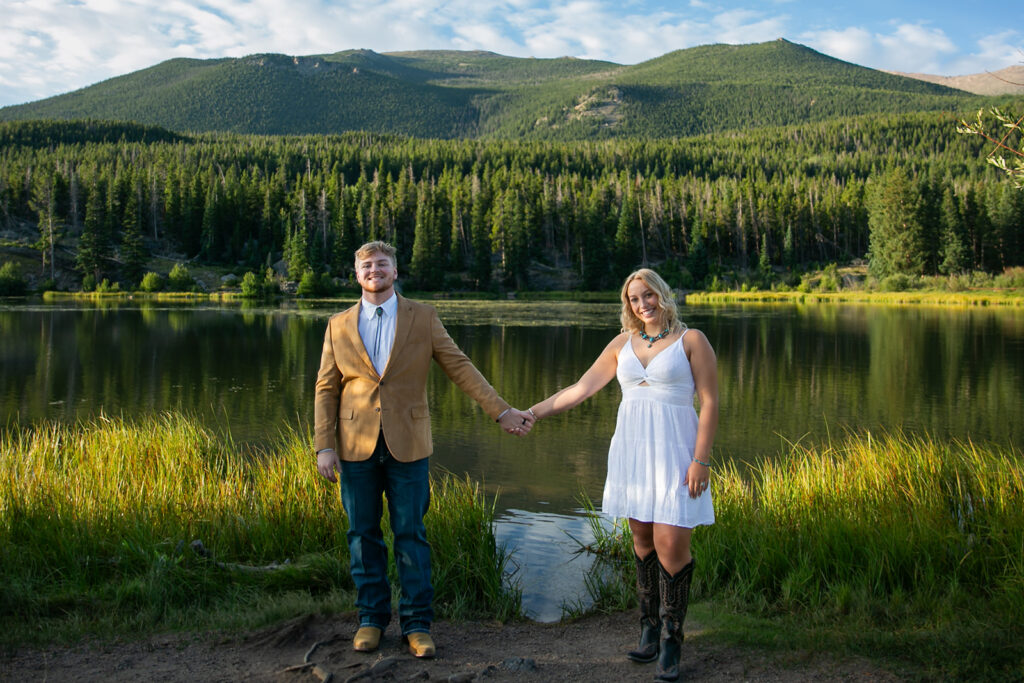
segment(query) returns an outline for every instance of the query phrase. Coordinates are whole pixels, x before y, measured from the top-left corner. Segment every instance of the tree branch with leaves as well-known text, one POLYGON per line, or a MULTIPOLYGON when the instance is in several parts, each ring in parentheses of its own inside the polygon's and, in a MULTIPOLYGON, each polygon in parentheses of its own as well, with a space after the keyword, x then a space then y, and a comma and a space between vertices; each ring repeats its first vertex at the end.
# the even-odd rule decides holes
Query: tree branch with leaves
POLYGON ((979 135, 994 145, 987 157, 988 162, 1009 176, 1017 188, 1024 189, 1024 124, 1024 114, 1016 119, 996 106, 986 112, 982 109, 978 113, 975 121, 969 123, 962 119, 956 129, 958 133, 979 135), (999 128, 1006 128, 1005 134, 998 138, 999 128))

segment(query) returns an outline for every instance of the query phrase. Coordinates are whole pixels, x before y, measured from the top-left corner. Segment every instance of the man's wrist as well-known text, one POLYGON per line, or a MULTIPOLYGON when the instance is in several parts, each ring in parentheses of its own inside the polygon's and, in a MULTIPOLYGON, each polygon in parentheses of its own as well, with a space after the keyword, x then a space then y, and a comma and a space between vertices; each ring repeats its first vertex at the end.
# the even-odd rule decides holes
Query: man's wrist
POLYGON ((502 418, 512 410, 511 406, 507 408, 499 414, 495 420, 495 422, 500 422, 502 418))

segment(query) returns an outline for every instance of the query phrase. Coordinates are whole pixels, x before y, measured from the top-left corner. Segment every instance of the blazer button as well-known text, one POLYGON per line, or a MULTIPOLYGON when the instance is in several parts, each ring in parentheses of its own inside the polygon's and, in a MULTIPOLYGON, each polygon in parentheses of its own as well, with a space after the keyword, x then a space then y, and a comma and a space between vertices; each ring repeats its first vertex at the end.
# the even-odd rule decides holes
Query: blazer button
POLYGON ((381 409, 379 408, 381 407, 376 407, 375 410, 375 412, 379 413, 381 409))
POLYGON ((384 381, 383 379, 379 381, 379 385, 381 386, 384 385, 384 381))

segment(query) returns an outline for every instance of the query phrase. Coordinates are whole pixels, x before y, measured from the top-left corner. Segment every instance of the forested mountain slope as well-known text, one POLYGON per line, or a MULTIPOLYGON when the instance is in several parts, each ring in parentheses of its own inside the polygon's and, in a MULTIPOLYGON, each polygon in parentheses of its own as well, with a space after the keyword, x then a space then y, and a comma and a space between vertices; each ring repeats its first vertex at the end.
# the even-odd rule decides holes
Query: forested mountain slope
POLYGON ((323 134, 364 131, 430 138, 507 138, 567 140, 601 137, 675 137, 725 130, 818 121, 845 115, 969 109, 978 100, 967 93, 846 63, 782 39, 767 43, 737 46, 711 45, 676 51, 631 67, 596 60, 512 58, 487 52, 428 51, 379 54, 365 49, 324 55, 297 57, 269 54, 209 60, 177 59, 52 98, 0 109, 0 120, 91 118, 138 122, 180 132, 224 131, 257 134, 323 134))

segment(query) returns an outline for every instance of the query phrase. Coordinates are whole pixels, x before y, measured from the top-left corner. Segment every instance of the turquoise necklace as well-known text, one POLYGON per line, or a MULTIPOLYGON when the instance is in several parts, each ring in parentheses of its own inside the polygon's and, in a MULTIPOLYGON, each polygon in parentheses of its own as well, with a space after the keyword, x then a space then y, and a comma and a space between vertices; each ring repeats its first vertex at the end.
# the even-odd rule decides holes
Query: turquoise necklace
POLYGON ((645 330, 641 330, 640 337, 644 340, 648 342, 648 348, 652 347, 655 342, 665 337, 669 332, 669 328, 666 327, 662 332, 657 335, 653 337, 646 334, 645 330))

